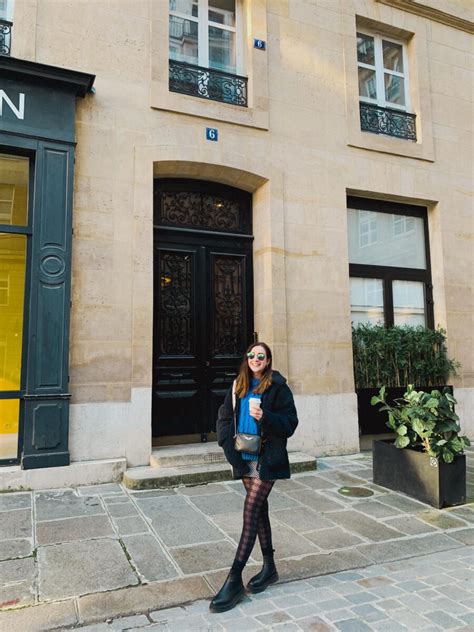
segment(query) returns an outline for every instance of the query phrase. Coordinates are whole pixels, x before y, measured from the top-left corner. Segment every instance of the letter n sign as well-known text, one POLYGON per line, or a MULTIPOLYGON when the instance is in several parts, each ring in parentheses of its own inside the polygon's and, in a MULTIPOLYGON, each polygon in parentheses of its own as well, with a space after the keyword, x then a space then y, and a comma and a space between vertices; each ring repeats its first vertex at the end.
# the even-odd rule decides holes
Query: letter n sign
POLYGON ((14 103, 3 89, 0 89, 0 116, 3 116, 3 103, 5 102, 13 113, 18 119, 22 120, 24 119, 25 101, 25 93, 19 93, 18 107, 14 103))

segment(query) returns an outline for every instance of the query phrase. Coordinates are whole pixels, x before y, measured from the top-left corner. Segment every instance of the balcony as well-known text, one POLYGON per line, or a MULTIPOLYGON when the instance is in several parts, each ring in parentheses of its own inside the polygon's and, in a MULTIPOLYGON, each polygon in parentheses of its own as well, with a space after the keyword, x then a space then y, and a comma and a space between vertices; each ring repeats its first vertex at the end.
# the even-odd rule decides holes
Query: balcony
POLYGON ((11 52, 11 35, 13 23, 9 21, 0 18, 0 55, 10 56, 11 52))
POLYGON ((407 140, 416 141, 416 115, 408 112, 382 107, 368 103, 360 102, 360 116, 361 130, 377 134, 390 136, 407 140))
POLYGON ((239 106, 247 107, 247 78, 213 69, 206 68, 177 61, 169 60, 169 91, 239 106))

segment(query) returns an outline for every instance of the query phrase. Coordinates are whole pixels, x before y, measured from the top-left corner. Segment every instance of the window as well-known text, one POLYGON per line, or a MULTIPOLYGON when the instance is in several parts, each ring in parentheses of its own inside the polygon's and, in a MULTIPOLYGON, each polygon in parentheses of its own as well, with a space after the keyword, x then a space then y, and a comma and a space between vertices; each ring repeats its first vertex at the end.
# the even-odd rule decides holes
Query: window
POLYGON ((169 0, 169 38, 170 90, 213 100, 228 102, 237 105, 247 105, 247 80, 243 75, 243 46, 238 34, 242 32, 241 24, 242 20, 240 3, 235 0, 169 0))
POLYGON ((0 224, 12 224, 13 212, 14 199, 15 187, 12 185, 4 185, 0 184, 0 224))
POLYGON ((0 0, 0 55, 10 55, 11 43, 11 34, 13 7, 13 0, 0 0))
MULTIPOLYGON (((10 284, 9 272, 0 270, 0 306, 8 306, 9 302, 10 284)), ((0 368, 0 376, 1 374, 1 366, 0 368)))
POLYGON ((406 46, 403 42, 396 41, 377 34, 371 34, 358 31, 357 36, 357 56, 361 125, 362 130, 397 137, 416 140, 415 115, 410 113, 408 78, 407 72, 408 68, 406 46))
POLYGON ((376 214, 372 212, 363 210, 359 210, 359 220, 358 224, 359 228, 359 247, 363 248, 377 242, 377 223, 376 214))
POLYGON ((0 20, 5 20, 9 21, 12 19, 13 5, 13 0, 0 0, 0 20))
POLYGON ((29 159, 24 157, 0 154, 0 462, 4 460, 11 462, 17 458, 21 388, 22 388, 23 322, 24 315, 27 260, 27 244, 29 227, 28 208, 28 200, 30 169, 29 159))
POLYGON ((426 208, 358 198, 348 198, 348 233, 351 313, 354 325, 363 322, 377 323, 382 321, 386 326, 406 324, 434 327, 431 275, 429 263, 428 231, 426 208))

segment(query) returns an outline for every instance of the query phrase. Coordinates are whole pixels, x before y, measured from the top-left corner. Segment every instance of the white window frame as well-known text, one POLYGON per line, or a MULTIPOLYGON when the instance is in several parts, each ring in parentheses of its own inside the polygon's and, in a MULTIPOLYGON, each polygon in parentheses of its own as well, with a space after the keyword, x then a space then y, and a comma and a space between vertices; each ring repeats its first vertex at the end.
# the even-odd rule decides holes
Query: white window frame
POLYGON ((358 209, 358 227, 359 247, 362 248, 367 247, 377 242, 377 216, 375 211, 367 211, 358 209), (367 230, 362 230, 362 228, 367 228, 367 230))
MULTIPOLYGON (((236 63, 235 74, 240 75, 244 75, 244 53, 243 30, 243 11, 242 0, 235 0, 235 26, 229 26, 209 20, 209 0, 195 0, 198 6, 198 17, 197 17, 169 9, 169 16, 173 16, 182 19, 197 23, 198 25, 198 65, 205 68, 209 68, 209 27, 213 27, 232 32, 235 34, 236 57, 236 63)), ((217 8, 212 10, 218 11, 217 8)))
POLYGON ((0 202, 6 203, 10 203, 10 208, 9 213, 5 214, 0 213, 0 224, 9 225, 13 224, 13 213, 15 194, 15 185, 5 185, 11 187, 11 197, 5 198, 0 197, 0 202))
POLYGON ((10 288, 10 277, 8 272, 2 272, 0 276, 0 306, 9 306, 10 288), (5 297, 5 300, 2 298, 5 297))
POLYGON ((368 97, 359 94, 359 101, 372 104, 387 108, 395 109, 406 112, 411 111, 408 65, 408 55, 406 42, 401 40, 368 30, 358 28, 356 35, 359 34, 374 38, 374 56, 375 65, 368 64, 361 62, 357 59, 357 68, 364 68, 375 71, 376 87, 376 93, 377 97, 375 99, 368 97), (401 78, 404 82, 405 104, 403 105, 390 102, 385 99, 385 91, 384 74, 390 74, 401 78), (396 44, 402 46, 403 72, 384 68, 383 61, 383 41, 396 44))
POLYGON ((414 232, 415 228, 414 224, 413 217, 409 216, 399 215, 393 214, 393 237, 403 237, 409 234, 414 232))

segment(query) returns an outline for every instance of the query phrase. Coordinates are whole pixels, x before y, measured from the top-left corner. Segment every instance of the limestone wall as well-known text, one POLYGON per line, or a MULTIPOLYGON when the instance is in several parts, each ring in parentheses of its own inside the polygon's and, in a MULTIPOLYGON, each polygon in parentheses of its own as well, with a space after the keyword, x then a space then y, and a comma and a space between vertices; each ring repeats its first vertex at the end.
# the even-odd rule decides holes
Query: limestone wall
MULTIPOLYGON (((151 384, 152 332, 152 190, 154 174, 194 177, 228 183, 252 191, 254 212, 255 318, 260 337, 274 346, 276 366, 288 375, 300 407, 301 425, 292 446, 320 453, 352 452, 358 449, 357 415, 352 370, 346 211, 346 193, 428 205, 436 323, 447 328, 450 354, 463 364, 455 385, 461 389, 462 402, 471 401, 474 384, 472 265, 472 36, 465 31, 373 0, 257 0, 244 2, 250 94, 249 110, 167 92, 167 0, 56 1, 52 0, 24 0, 15 4, 13 54, 40 62, 96 73, 95 93, 78 102, 74 227, 71 388, 77 412, 72 415, 73 459, 126 455, 132 464, 145 463, 150 447, 150 422, 144 397, 151 384), (359 124, 356 49, 356 21, 405 38, 409 47, 411 99, 418 116, 418 143, 361 133, 359 124), (219 142, 205 140, 205 126, 219 127, 219 142), (254 36, 267 40, 267 52, 252 49, 254 36), (128 450, 131 425, 141 449, 128 450), (96 446, 116 432, 116 440, 96 446), (122 422, 116 424, 118 405, 122 422)), ((442 10, 466 18, 462 1, 444 1, 442 10)), ((474 435, 469 409, 462 410, 464 427, 474 435)))

